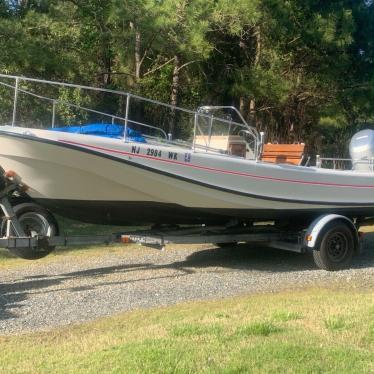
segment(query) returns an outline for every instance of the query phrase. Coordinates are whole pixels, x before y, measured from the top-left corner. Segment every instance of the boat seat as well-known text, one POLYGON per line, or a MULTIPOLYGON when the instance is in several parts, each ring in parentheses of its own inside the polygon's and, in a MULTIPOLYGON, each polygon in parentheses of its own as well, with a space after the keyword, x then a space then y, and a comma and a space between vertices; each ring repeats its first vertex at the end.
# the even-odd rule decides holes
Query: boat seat
POLYGON ((273 163, 283 163, 296 165, 300 165, 303 159, 305 145, 304 143, 294 144, 279 144, 267 143, 269 144, 264 144, 262 153, 261 158, 262 161, 273 163))

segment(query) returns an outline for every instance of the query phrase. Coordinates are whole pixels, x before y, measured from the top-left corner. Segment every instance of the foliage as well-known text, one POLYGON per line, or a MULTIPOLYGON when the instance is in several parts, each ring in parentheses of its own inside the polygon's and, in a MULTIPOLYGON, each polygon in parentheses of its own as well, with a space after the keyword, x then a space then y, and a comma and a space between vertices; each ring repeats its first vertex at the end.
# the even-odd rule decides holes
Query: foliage
MULTIPOLYGON (((348 135, 361 128, 374 126, 374 3, 366 0, 339 0, 331 2, 314 0, 177 0, 0 0, 0 46, 2 50, 0 61, 0 72, 76 82, 129 91, 170 103, 191 108, 208 103, 238 106, 246 119, 267 133, 267 140, 290 141, 306 141, 311 151, 330 153, 333 149, 317 139, 316 134, 322 134, 322 139, 334 143, 335 134, 343 134, 338 142, 340 147, 346 144, 348 135)), ((136 116, 160 123, 165 129, 172 128, 178 134, 190 135, 190 123, 172 111, 162 113, 152 108, 136 108, 136 116)), ((108 97, 98 109, 124 114, 124 101, 108 97)), ((62 118, 70 121, 82 119, 81 115, 65 109, 61 113, 62 118)), ((11 112, 9 96, 5 95, 0 100, 4 113, 11 112)), ((87 99, 92 106, 98 105, 99 99, 94 95, 87 99)), ((69 94, 63 92, 61 98, 69 94)))

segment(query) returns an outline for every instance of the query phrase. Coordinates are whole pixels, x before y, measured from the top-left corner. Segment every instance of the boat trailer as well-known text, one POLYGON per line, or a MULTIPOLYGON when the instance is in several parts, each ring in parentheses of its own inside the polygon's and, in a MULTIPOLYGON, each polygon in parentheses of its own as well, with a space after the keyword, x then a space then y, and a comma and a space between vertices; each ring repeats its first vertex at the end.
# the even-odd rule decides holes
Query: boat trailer
POLYGON ((303 228, 297 231, 278 227, 269 223, 257 223, 249 225, 205 226, 206 225, 182 227, 161 226, 146 230, 116 233, 109 235, 79 236, 68 236, 59 234, 57 222, 50 212, 34 203, 28 203, 14 204, 18 196, 24 194, 28 188, 22 181, 21 177, 12 171, 6 172, 0 166, 0 248, 5 248, 17 256, 28 259, 40 259, 54 250, 56 246, 67 247, 81 245, 106 245, 118 243, 136 243, 157 249, 164 250, 167 244, 196 244, 213 243, 219 247, 232 246, 242 242, 259 244, 270 247, 300 253, 312 252, 317 267, 327 270, 338 270, 349 266, 352 256, 360 252, 360 243, 359 224, 347 217, 336 214, 327 214, 319 216, 303 228))

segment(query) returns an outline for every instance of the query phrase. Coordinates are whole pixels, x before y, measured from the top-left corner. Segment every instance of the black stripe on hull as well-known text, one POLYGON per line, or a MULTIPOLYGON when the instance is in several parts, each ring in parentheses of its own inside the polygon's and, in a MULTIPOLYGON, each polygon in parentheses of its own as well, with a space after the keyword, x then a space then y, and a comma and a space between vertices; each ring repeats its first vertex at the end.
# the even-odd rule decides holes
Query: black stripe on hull
POLYGON ((244 221, 275 220, 308 221, 322 214, 331 213, 340 214, 354 218, 374 216, 374 208, 329 208, 302 210, 285 210, 255 209, 253 210, 245 209, 187 208, 177 204, 146 202, 102 201, 53 200, 48 199, 37 199, 36 202, 50 210, 52 213, 77 220, 89 223, 116 225, 170 224, 224 224, 234 217, 244 221))
POLYGON ((178 223, 193 224, 214 223, 218 224, 227 222, 227 218, 222 216, 184 207, 177 204, 150 202, 136 202, 132 201, 128 202, 118 201, 88 201, 66 200, 34 199, 35 202, 47 208, 53 213, 73 219, 89 223, 113 225, 130 225, 153 224, 171 224, 178 223))

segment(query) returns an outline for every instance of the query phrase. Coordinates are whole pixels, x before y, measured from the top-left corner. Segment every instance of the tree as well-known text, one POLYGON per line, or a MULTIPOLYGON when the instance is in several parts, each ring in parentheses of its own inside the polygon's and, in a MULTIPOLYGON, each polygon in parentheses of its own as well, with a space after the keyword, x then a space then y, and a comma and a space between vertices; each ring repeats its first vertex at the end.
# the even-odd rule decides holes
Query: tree
MULTIPOLYGON (((268 134, 268 140, 289 141, 307 141, 311 150, 328 152, 327 147, 314 139, 339 140, 340 149, 352 132, 374 123, 374 6, 372 1, 364 0, 308 1, 294 0, 57 0, 0 0, 0 46, 3 52, 0 61, 1 71, 50 79, 67 80, 130 91, 174 105, 195 107, 202 103, 236 105, 250 122, 268 134)), ((152 106, 141 107, 134 101, 132 115, 140 120, 162 125, 165 130, 187 136, 191 135, 190 123, 173 109, 157 110, 152 106)), ((124 115, 126 100, 108 95, 99 106, 99 97, 81 92, 60 91, 56 93, 66 100, 74 100, 124 115)), ((78 122, 80 114, 65 108, 60 115, 78 122)), ((10 95, 1 97, 1 104, 10 106, 10 95)), ((42 117, 42 109, 33 111, 36 117, 42 117)))

